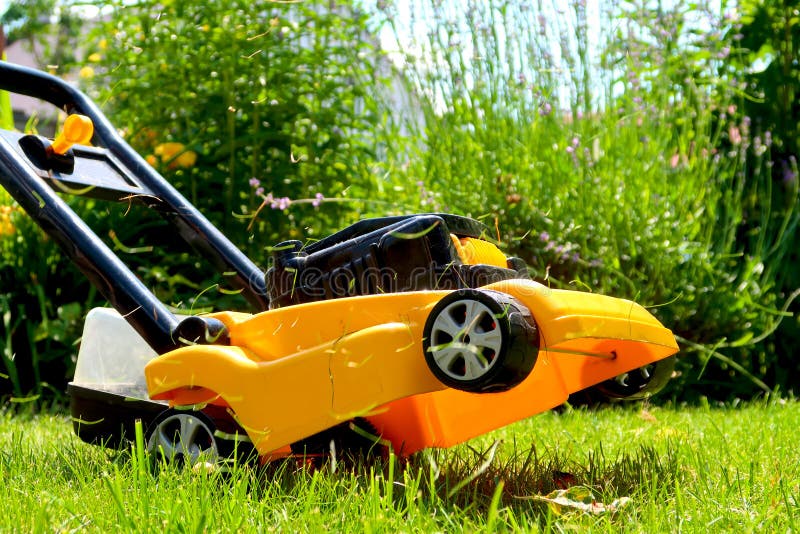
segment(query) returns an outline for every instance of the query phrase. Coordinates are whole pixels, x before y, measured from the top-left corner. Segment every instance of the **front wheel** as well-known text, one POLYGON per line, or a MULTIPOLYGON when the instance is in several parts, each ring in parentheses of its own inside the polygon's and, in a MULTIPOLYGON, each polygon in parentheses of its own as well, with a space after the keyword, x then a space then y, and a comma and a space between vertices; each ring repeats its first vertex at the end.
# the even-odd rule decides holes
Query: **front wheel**
POLYGON ((147 449, 150 454, 171 463, 193 466, 199 463, 206 463, 228 466, 234 463, 246 464, 257 457, 257 453, 251 441, 245 432, 224 408, 211 405, 200 411, 181 409, 167 409, 160 413, 149 426, 147 433, 147 449))
POLYGON ((517 300, 505 293, 487 290, 463 289, 449 294, 435 305, 426 322, 423 333, 423 345, 426 361, 433 374, 444 384, 455 389, 472 392, 494 392, 508 390, 523 381, 533 368, 538 356, 539 341, 538 330, 529 310, 517 300))
POLYGON ((219 458, 219 447, 214 434, 215 427, 212 420, 201 412, 193 411, 183 411, 168 409, 163 412, 154 420, 148 433, 147 448, 151 454, 162 458, 171 463, 193 466, 199 463, 207 463, 216 464, 219 458))

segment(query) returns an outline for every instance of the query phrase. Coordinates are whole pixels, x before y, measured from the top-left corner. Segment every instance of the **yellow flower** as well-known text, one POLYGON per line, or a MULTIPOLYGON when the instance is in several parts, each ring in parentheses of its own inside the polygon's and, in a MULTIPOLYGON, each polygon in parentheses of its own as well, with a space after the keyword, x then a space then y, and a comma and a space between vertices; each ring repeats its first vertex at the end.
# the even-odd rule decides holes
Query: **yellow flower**
POLYGON ((101 62, 102 58, 101 54, 97 53, 92 53, 87 58, 89 62, 96 63, 101 62))
POLYGON ((107 50, 108 42, 105 38, 103 39, 101 39, 98 43, 98 48, 103 51, 107 50))
POLYGON ((172 159, 175 155, 179 153, 185 149, 185 145, 181 143, 177 142, 168 142, 157 145, 154 150, 155 154, 162 157, 162 159, 167 160, 172 159))
POLYGON ((178 167, 185 168, 189 168, 195 165, 197 159, 197 155, 194 151, 188 150, 181 154, 174 160, 169 164, 169 168, 174 168, 178 167))
POLYGON ((80 77, 86 79, 93 77, 95 73, 93 68, 89 66, 84 66, 84 67, 80 69, 79 74, 80 77))
POLYGON ((158 161, 155 155, 151 154, 146 156, 146 160, 152 167, 156 167, 158 162, 158 161))
POLYGON ((184 144, 177 142, 166 142, 155 147, 154 151, 156 155, 161 157, 162 161, 169 162, 168 168, 172 169, 179 168, 188 168, 194 166, 197 159, 197 154, 193 151, 186 149, 184 144))
POLYGON ((0 206, 0 236, 12 236, 15 232, 15 228, 11 219, 11 214, 14 209, 12 206, 0 206))

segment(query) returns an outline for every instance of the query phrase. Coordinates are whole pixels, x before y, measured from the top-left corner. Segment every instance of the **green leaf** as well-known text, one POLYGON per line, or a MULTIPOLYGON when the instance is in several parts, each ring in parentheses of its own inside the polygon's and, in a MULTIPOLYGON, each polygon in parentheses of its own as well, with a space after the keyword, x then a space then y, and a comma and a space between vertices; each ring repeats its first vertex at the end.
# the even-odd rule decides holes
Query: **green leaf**
MULTIPOLYGON (((14 128, 13 112, 10 100, 10 94, 6 91, 0 91, 0 129, 9 130, 13 130, 14 128)), ((6 61, 6 56, 4 52, 1 60, 6 61)))
POLYGON ((740 347, 746 345, 753 339, 754 335, 753 331, 749 331, 737 340, 732 342, 729 347, 740 347))

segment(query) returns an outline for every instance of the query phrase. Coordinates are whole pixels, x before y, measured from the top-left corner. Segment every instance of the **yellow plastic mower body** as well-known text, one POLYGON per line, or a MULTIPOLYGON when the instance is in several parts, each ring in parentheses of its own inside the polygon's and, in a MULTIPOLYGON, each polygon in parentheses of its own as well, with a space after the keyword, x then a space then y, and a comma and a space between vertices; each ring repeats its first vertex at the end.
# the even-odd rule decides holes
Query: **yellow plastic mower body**
POLYGON ((530 280, 507 280, 476 289, 449 291, 422 291, 342 298, 280 308, 253 315, 227 312, 212 315, 224 323, 230 333, 230 346, 196 345, 183 347, 151 360, 144 369, 150 396, 179 408, 211 403, 229 409, 261 455, 280 454, 290 444, 356 417, 365 417, 397 453, 408 454, 426 447, 446 447, 562 404, 570 394, 670 356, 678 350, 673 334, 635 302, 582 292, 554 290, 530 280), (496 325, 507 318, 493 309, 486 295, 515 312, 523 307, 531 312, 527 325, 535 325, 535 338, 515 339, 517 350, 533 352, 534 366, 510 384, 502 372, 494 375, 501 383, 478 384, 483 370, 504 364, 498 356, 504 349, 501 329, 496 325), (431 345, 431 336, 456 333, 443 344, 431 345), (489 346, 488 357, 473 349, 489 346), (482 329, 476 325, 488 316, 491 321, 482 329), (432 354, 437 356, 445 369, 437 368, 432 354))

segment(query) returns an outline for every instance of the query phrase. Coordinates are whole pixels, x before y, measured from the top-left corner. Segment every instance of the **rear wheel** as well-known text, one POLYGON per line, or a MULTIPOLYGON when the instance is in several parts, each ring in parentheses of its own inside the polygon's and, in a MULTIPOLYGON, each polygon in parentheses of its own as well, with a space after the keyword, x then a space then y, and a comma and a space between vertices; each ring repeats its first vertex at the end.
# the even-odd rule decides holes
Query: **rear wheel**
POLYGON ((463 289, 449 294, 436 304, 427 319, 423 334, 423 345, 426 361, 433 374, 447 386, 464 391, 477 392, 492 392, 508 390, 523 381, 531 371, 537 359, 539 343, 538 331, 529 310, 517 300, 505 293, 487 290, 463 289))
POLYGON ((620 400, 640 400, 651 396, 659 392, 667 383, 673 374, 676 358, 672 356, 632 370, 600 383, 593 387, 597 392, 607 399, 620 400))
POLYGON ((593 406, 611 402, 642 400, 658 393, 666 384, 672 376, 675 364, 674 356, 635 369, 571 394, 568 400, 569 404, 576 406, 581 405, 593 406))

